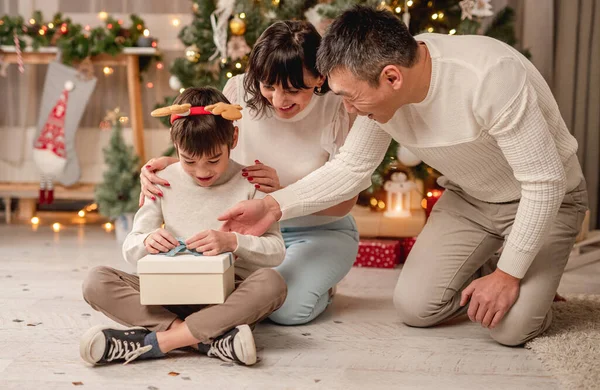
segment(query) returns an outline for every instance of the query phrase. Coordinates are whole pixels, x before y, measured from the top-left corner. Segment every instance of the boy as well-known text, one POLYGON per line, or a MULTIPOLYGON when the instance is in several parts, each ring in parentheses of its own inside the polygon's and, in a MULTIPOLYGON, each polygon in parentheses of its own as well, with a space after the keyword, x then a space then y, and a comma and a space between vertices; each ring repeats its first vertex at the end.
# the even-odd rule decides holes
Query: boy
POLYGON ((160 176, 169 182, 160 196, 152 202, 145 202, 135 217, 132 230, 123 244, 123 254, 127 262, 134 264, 145 255, 167 252, 180 244, 175 237, 183 237, 188 250, 194 250, 209 256, 231 251, 238 257, 235 264, 236 288, 223 304, 208 306, 197 305, 145 306, 140 304, 138 277, 109 267, 98 267, 92 270, 82 285, 84 298, 92 307, 119 323, 132 328, 122 330, 100 325, 88 330, 81 339, 80 350, 82 358, 90 364, 102 364, 122 360, 127 363, 135 359, 160 358, 173 349, 191 346, 210 356, 250 366, 256 362, 256 350, 250 326, 264 319, 281 306, 286 298, 287 288, 283 279, 272 267, 279 265, 284 258, 285 246, 276 223, 261 237, 250 236, 218 231, 220 224, 217 218, 220 212, 241 200, 251 199, 258 195, 257 189, 240 174, 242 166, 229 159, 230 150, 237 146, 238 130, 233 123, 208 106, 220 102, 228 103, 227 99, 215 88, 189 88, 176 99, 175 104, 191 104, 192 108, 181 115, 171 114, 171 138, 179 156, 179 162, 162 171, 160 176))

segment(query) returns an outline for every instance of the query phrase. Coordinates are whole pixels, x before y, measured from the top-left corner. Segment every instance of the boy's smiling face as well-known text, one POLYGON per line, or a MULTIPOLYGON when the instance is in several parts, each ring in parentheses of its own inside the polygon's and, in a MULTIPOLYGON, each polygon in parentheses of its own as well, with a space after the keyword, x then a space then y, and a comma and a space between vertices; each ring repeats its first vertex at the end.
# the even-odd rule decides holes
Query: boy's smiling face
POLYGON ((229 149, 227 145, 221 145, 215 152, 210 155, 195 156, 191 153, 181 150, 177 147, 180 162, 185 172, 192 177, 199 186, 206 187, 211 187, 227 169, 229 164, 229 149))

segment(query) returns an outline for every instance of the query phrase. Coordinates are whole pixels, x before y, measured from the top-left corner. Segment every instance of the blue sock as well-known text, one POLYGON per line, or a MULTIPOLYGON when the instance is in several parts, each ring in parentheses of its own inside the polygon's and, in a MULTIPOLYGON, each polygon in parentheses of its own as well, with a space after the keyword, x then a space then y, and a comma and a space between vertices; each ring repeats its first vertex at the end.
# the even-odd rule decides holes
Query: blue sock
POLYGON ((144 341, 144 345, 151 345, 152 349, 139 357, 141 358, 160 358, 165 356, 165 353, 161 352, 157 339, 156 332, 151 332, 145 336, 144 341))

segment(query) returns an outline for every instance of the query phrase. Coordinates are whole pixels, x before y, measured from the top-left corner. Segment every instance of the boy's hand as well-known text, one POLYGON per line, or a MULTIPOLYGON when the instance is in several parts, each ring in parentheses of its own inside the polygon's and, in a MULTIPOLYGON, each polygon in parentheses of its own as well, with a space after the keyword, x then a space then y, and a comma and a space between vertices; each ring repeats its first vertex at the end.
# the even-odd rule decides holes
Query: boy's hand
POLYGON ((189 250, 194 250, 207 256, 214 256, 226 252, 233 252, 237 247, 237 238, 234 233, 223 232, 214 230, 205 230, 198 233, 186 240, 185 244, 189 250))
POLYGON ((179 245, 179 243, 176 238, 172 236, 169 232, 161 228, 146 237, 147 238, 143 241, 147 251, 152 254, 161 253, 165 253, 179 245))

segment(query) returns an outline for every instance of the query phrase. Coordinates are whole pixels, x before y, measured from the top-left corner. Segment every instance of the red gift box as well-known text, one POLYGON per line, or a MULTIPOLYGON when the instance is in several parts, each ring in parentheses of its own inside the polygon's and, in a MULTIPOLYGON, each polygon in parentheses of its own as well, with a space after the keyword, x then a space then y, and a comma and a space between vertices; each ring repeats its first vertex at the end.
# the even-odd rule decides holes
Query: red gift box
POLYGON ((404 238, 400 241, 401 247, 400 257, 399 262, 403 264, 406 260, 413 246, 416 241, 416 237, 413 237, 409 238, 404 238))
POLYGON ((354 266, 361 267, 390 268, 394 268, 400 259, 401 255, 401 241, 397 240, 360 240, 358 254, 354 266))

